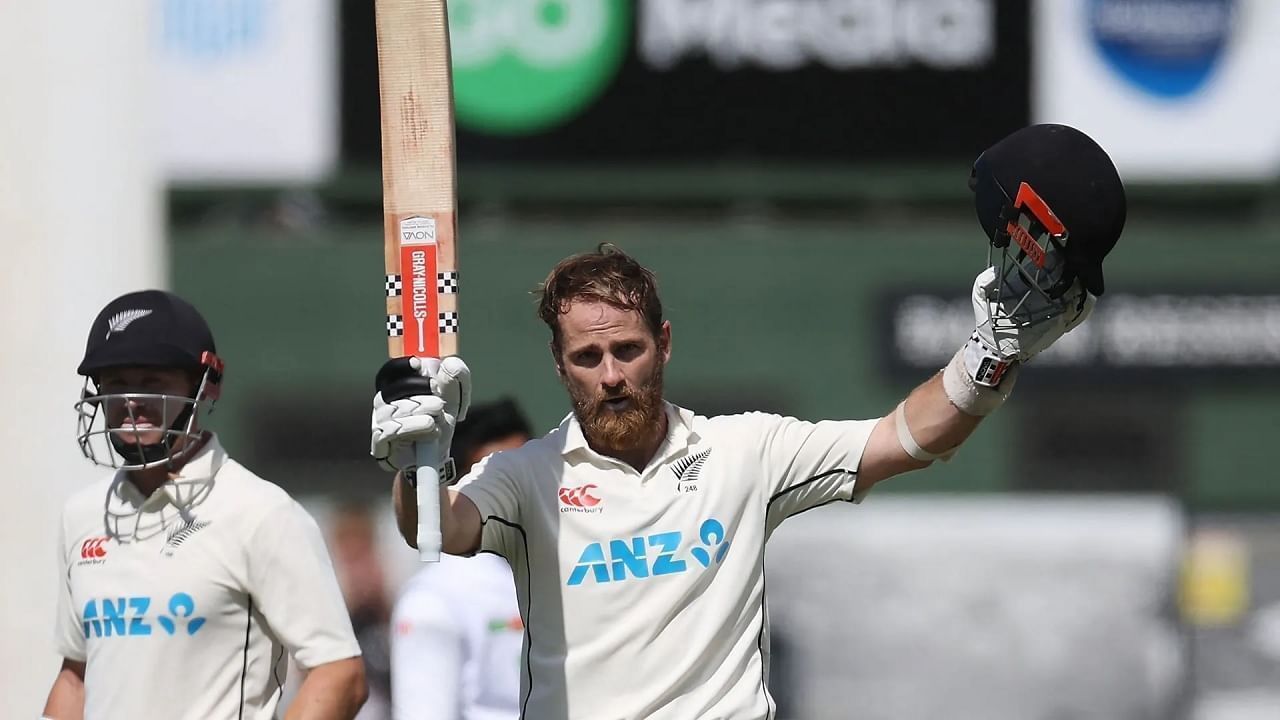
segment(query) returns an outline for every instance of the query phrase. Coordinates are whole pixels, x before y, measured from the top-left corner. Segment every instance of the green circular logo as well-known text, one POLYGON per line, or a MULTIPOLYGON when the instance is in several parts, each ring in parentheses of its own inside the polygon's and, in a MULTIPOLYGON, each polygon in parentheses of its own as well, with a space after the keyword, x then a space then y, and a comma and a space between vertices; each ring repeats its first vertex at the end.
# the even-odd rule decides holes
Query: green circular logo
POLYGON ((600 94, 615 74, 625 53, 630 21, 627 0, 451 0, 448 4, 457 124, 465 128, 498 134, 526 134, 546 129, 578 113, 600 94))

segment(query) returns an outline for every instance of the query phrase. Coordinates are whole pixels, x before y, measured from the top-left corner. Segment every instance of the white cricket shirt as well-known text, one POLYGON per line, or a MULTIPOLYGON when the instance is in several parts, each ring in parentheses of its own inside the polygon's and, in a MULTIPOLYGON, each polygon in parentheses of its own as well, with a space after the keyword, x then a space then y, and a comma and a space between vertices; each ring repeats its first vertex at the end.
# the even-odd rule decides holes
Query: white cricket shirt
POLYGON ((764 543, 782 519, 834 500, 853 500, 857 467, 876 420, 808 422, 760 413, 707 418, 668 404, 669 434, 644 472, 591 450, 572 415, 550 434, 514 450, 495 453, 472 470, 461 489, 478 507, 484 522, 482 548, 509 558, 526 627, 521 716, 530 720, 755 720, 773 717, 774 705, 767 689, 768 632, 764 598, 764 543))
POLYGON ((512 572, 505 560, 489 553, 470 558, 442 556, 440 563, 426 565, 407 584, 393 612, 391 646, 393 720, 515 720, 519 717, 521 654, 524 627, 517 602, 512 572))
POLYGON ((184 467, 176 485, 208 492, 183 518, 162 488, 145 499, 121 472, 73 495, 64 507, 60 540, 61 587, 55 649, 66 658, 85 662, 85 720, 266 720, 274 717, 285 677, 287 651, 305 668, 360 655, 321 533, 313 519, 282 489, 259 478, 228 457, 215 437, 184 467))

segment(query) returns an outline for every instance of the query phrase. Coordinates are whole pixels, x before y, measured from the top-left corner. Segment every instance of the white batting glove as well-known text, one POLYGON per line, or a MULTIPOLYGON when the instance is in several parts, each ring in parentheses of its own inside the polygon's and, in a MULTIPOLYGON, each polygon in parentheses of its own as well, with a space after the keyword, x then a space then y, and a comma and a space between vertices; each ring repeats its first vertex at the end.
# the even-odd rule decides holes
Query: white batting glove
POLYGON ((1047 319, 1027 325, 1004 322, 993 325, 992 318, 1008 317, 1013 309, 1006 306, 1018 301, 996 298, 997 278, 995 268, 988 268, 977 276, 973 287, 972 300, 976 323, 975 335, 982 344, 1001 359, 1025 362, 1049 347, 1060 337, 1084 321, 1091 314, 1097 299, 1085 290, 1078 280, 1064 298, 1065 309, 1047 319))
POLYGON ((371 438, 371 454, 385 470, 392 471, 406 470, 418 465, 413 445, 418 442, 438 441, 443 453, 439 463, 444 462, 449 447, 443 440, 445 435, 452 436, 452 430, 444 412, 444 401, 437 397, 424 395, 401 399, 388 403, 384 402, 381 393, 376 393, 373 403, 371 438))
POLYGON ((396 471, 417 467, 417 462, 413 447, 415 443, 435 441, 440 451, 434 465, 439 470, 446 465, 456 422, 465 418, 471 399, 470 370, 460 358, 449 357, 442 360, 411 358, 390 360, 379 373, 371 420, 371 454, 385 470, 396 471))
POLYGON ((1052 345, 1061 336, 1087 319, 1097 301, 1077 281, 1060 302, 1050 302, 1033 291, 1024 301, 1023 293, 1010 292, 1006 298, 997 297, 999 285, 996 268, 988 268, 978 275, 973 286, 972 299, 976 327, 969 339, 943 370, 943 385, 949 401, 964 413, 975 416, 987 416, 1005 402, 1016 382, 1021 365, 1052 345), (1035 313, 1025 312, 1026 307, 1017 307, 1018 303, 1035 303, 1035 313))

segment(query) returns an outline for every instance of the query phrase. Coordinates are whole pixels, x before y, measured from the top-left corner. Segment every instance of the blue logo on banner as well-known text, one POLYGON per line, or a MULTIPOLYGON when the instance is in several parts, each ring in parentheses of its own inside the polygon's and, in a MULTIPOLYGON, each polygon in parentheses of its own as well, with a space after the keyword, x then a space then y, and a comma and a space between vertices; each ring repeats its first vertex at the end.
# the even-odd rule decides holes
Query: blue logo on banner
POLYGON ((1138 87, 1155 96, 1166 98, 1180 98, 1198 91, 1212 74, 1223 55, 1231 35, 1235 5, 1234 0, 1090 0, 1088 21, 1090 32, 1102 55, 1119 74, 1138 87))
POLYGON ((262 48, 267 40, 269 4, 266 0, 160 0, 164 48, 173 53, 190 59, 215 60, 247 55, 262 48))

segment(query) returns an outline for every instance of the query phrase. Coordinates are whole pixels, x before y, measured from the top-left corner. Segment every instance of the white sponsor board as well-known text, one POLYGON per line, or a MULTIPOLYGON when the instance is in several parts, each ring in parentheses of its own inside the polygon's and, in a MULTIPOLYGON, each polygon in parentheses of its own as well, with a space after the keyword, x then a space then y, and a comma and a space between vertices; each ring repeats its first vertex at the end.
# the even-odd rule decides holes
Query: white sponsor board
POLYGON ((816 64, 840 71, 905 65, 912 62, 943 70, 968 69, 988 64, 994 54, 995 0, 722 0, 640 0, 639 55, 648 66, 667 71, 687 58, 705 56, 722 71, 752 66, 780 72, 816 64))
POLYGON ((172 182, 205 184, 314 182, 323 178, 334 166, 338 150, 335 7, 333 0, 151 0, 156 77, 157 133, 166 178, 172 182))
POLYGON ((1265 181, 1280 174, 1280 91, 1280 3, 1270 0, 1038 0, 1033 13, 1033 120, 1062 123, 1084 130, 1108 150, 1125 180, 1160 181, 1265 181))

